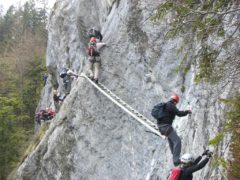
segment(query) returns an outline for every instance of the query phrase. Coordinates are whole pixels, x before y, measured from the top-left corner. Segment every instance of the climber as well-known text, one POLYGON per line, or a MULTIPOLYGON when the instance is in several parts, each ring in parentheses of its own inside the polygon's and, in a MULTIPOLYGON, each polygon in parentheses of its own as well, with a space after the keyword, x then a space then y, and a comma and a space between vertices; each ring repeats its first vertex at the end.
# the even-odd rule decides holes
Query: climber
POLYGON ((102 36, 101 32, 97 30, 98 29, 94 27, 92 28, 88 31, 88 36, 90 40, 92 37, 98 38, 96 39, 99 39, 100 43, 101 42, 103 37, 102 36))
POLYGON ((35 121, 40 125, 41 125, 41 121, 45 121, 50 120, 57 114, 50 108, 46 108, 46 110, 43 110, 43 109, 36 113, 35 116, 35 121))
POLYGON ((60 74, 60 77, 63 78, 63 82, 65 91, 65 94, 69 94, 71 89, 71 86, 72 78, 76 78, 79 76, 73 72, 73 71, 68 68, 63 68, 60 74))
POLYGON ((53 98, 54 102, 58 103, 57 104, 61 105, 65 97, 66 96, 61 96, 59 92, 57 90, 53 90, 53 98))
POLYGON ((47 73, 44 73, 42 77, 42 79, 44 82, 44 87, 46 84, 48 76, 47 73))
POLYGON ((65 98, 65 95, 61 95, 57 90, 53 90, 53 96, 54 104, 57 112, 59 110, 61 105, 63 102, 65 98))
POLYGON ((209 161, 209 160, 212 156, 212 152, 208 151, 210 150, 205 150, 201 156, 200 156, 195 159, 193 157, 191 154, 184 154, 181 158, 181 163, 180 167, 177 167, 172 169, 169 178, 168 176, 168 180, 174 180, 172 179, 183 180, 191 180, 193 179, 193 175, 192 174, 197 171, 203 168, 209 161), (206 157, 205 159, 201 161, 202 157, 202 156, 206 155, 206 157))
POLYGON ((162 107, 163 109, 161 113, 161 117, 160 115, 158 119, 157 117, 157 123, 160 133, 168 138, 168 141, 171 152, 173 156, 173 162, 175 166, 179 165, 180 161, 181 145, 181 140, 172 126, 173 121, 176 115, 180 117, 185 116, 192 113, 191 110, 181 111, 178 110, 176 106, 176 105, 179 101, 179 96, 175 95, 172 95, 170 101, 169 101, 165 103, 159 103, 164 105, 162 107))
POLYGON ((100 55, 100 49, 106 45, 106 43, 97 43, 95 36, 94 38, 93 36, 90 40, 88 47, 88 51, 89 59, 88 57, 89 63, 89 75, 90 79, 98 83, 99 76, 99 72, 101 60, 100 55))
POLYGON ((47 120, 48 116, 48 115, 46 110, 41 110, 35 114, 35 121, 40 125, 41 125, 41 121, 43 121, 47 120))
POLYGON ((51 110, 53 109, 49 107, 46 108, 47 113, 47 117, 48 115, 47 119, 51 119, 56 115, 55 111, 51 110))
POLYGON ((42 113, 41 111, 36 113, 34 118, 37 123, 37 124, 41 125, 42 113))

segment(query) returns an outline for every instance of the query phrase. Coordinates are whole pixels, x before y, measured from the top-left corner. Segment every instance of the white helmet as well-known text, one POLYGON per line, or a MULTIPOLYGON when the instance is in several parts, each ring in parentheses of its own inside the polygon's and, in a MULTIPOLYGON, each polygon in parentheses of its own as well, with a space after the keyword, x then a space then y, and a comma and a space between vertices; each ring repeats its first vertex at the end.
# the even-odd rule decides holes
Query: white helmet
POLYGON ((182 163, 187 163, 185 164, 190 163, 194 162, 194 158, 193 157, 191 154, 185 154, 180 158, 182 159, 180 159, 182 163))

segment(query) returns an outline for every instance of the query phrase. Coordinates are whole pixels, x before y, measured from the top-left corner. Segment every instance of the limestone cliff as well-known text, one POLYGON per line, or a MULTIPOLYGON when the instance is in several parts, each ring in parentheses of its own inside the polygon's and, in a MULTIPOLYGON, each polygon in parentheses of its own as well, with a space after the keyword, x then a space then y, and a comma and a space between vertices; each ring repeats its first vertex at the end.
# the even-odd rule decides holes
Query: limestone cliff
MULTIPOLYGON (((45 89, 40 106, 53 105, 51 87, 58 88, 63 91, 62 79, 58 76, 62 67, 69 67, 77 73, 86 72, 87 64, 86 46, 87 42, 86 31, 93 26, 100 28, 107 46, 103 50, 101 55, 102 61, 100 81, 129 104, 154 122, 150 114, 151 108, 158 102, 168 100, 171 93, 178 93, 181 98, 178 108, 185 109, 189 101, 193 112, 191 117, 176 118, 174 125, 182 139, 182 153, 190 152, 197 156, 202 152, 208 141, 218 133, 224 121, 223 115, 225 107, 219 103, 218 98, 228 97, 231 87, 227 87, 219 94, 213 86, 202 84, 195 84, 193 79, 197 69, 193 65, 184 77, 175 71, 182 57, 176 51, 182 39, 164 40, 164 34, 168 28, 167 20, 157 23, 150 22, 149 18, 161 1, 134 0, 58 0, 55 5, 50 17, 49 27, 49 36, 47 54, 47 67, 51 76, 45 89), (185 91, 181 92, 181 86, 185 86, 185 91)), ((156 179, 165 180, 172 166, 172 159, 167 141, 147 132, 145 127, 141 125, 100 93, 82 77, 73 81, 71 93, 67 96, 60 110, 48 129, 44 138, 34 151, 30 153, 18 170, 17 179, 32 180, 52 179, 93 180, 111 180, 156 179)), ((210 179, 223 179, 219 169, 213 169, 208 166, 194 175, 197 180, 210 179)), ((228 145, 225 140, 219 148, 214 150, 216 154, 228 154, 228 145)))

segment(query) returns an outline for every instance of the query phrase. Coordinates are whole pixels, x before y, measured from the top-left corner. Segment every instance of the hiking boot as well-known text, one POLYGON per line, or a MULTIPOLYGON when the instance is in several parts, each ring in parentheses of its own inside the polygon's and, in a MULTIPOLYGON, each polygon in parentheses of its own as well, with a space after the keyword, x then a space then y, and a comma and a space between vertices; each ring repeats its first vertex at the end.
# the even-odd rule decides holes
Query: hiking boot
POLYGON ((89 76, 88 77, 92 80, 94 80, 93 76, 91 75, 89 76))

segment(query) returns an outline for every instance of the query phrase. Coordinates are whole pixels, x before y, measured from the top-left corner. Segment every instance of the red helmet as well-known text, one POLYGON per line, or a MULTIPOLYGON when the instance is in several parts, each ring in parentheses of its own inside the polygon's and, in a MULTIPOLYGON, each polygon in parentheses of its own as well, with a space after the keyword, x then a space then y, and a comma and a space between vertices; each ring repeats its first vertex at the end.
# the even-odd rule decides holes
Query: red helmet
POLYGON ((178 103, 180 98, 179 97, 178 95, 172 95, 171 98, 171 100, 176 101, 174 102, 178 103))
POLYGON ((93 36, 90 40, 90 42, 96 42, 98 40, 94 37, 93 36))

